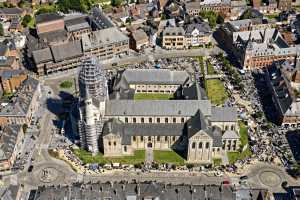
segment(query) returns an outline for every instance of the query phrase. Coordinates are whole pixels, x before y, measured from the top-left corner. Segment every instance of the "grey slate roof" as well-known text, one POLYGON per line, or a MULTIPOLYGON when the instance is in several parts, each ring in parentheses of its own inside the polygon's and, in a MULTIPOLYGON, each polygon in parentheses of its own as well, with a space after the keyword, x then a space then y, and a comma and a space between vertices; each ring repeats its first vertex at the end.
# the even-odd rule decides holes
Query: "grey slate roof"
POLYGON ((131 136, 180 136, 183 134, 184 124, 177 124, 171 123, 167 124, 157 123, 123 123, 120 121, 116 119, 112 119, 107 122, 104 126, 103 132, 103 136, 104 136, 111 133, 114 134, 118 135, 122 137, 122 145, 130 145, 131 143, 131 136))
POLYGON ((0 116, 3 117, 17 116, 21 117, 25 117, 29 111, 29 107, 33 96, 37 90, 39 86, 39 81, 30 77, 28 77, 21 85, 20 87, 10 102, 5 106, 0 108, 0 116))
POLYGON ((163 32, 163 36, 184 36, 185 32, 183 28, 184 27, 166 27, 163 32))
POLYGON ((68 59, 76 57, 81 56, 83 53, 80 41, 77 41, 73 42, 69 42, 64 44, 53 46, 52 45, 51 49, 53 56, 55 62, 57 62, 61 61, 65 59, 68 59))
POLYGON ((9 79, 14 76, 16 76, 20 74, 25 74, 25 71, 23 70, 5 70, 7 71, 0 72, 0 75, 1 79, 9 79))
POLYGON ((18 8, 1 8, 0 11, 1 14, 10 15, 21 15, 23 11, 22 9, 18 8))
POLYGON ((14 151, 16 143, 17 143, 18 134, 20 133, 21 125, 14 125, 10 124, 12 125, 5 126, 0 133, 0 161, 3 160, 9 159, 14 151))
POLYGON ((56 13, 42 13, 44 14, 40 14, 35 17, 35 19, 37 24, 40 23, 48 22, 58 20, 63 18, 63 17, 56 13))
POLYGON ((145 100, 141 101, 127 100, 111 100, 106 102, 106 106, 105 115, 108 116, 125 116, 123 115, 130 116, 192 116, 200 109, 204 116, 211 116, 211 105, 210 101, 206 100, 145 100))
POLYGON ((49 49, 48 47, 43 49, 37 50, 32 52, 33 58, 35 63, 38 64, 47 62, 53 60, 52 54, 50 48, 49 49))
POLYGON ((196 29, 198 30, 200 34, 205 35, 210 34, 212 31, 208 23, 207 22, 203 22, 201 23, 197 23, 189 24, 186 28, 186 35, 191 35, 194 30, 196 29))
POLYGON ((236 122, 237 120, 237 112, 236 108, 232 107, 212 107, 211 112, 211 121, 216 122, 236 122))
POLYGON ((116 81, 114 88, 116 91, 120 88, 128 88, 129 84, 152 84, 171 85, 182 85, 186 83, 189 79, 189 74, 185 71, 173 71, 166 69, 141 69, 143 70, 137 69, 127 69, 120 74, 116 81))
POLYGON ((67 31, 70 32, 79 30, 83 29, 90 28, 90 26, 86 19, 88 17, 84 15, 80 15, 78 16, 71 16, 65 17, 65 26, 67 31))
POLYGON ((236 134, 238 133, 232 130, 226 130, 222 136, 222 139, 239 139, 240 138, 238 134, 236 134))
MULTIPOLYGON (((167 200, 198 200, 203 199, 226 200, 234 200, 238 199, 235 189, 231 186, 209 185, 180 185, 151 182, 146 182, 142 183, 87 183, 89 184, 78 183, 68 186, 49 186, 47 187, 43 186, 38 188, 38 190, 33 190, 30 195, 34 198, 31 200, 58 199, 64 199, 68 200, 75 199, 106 199, 140 200, 144 199, 167 200), (222 187, 222 190, 219 188, 222 187)), ((249 196, 252 196, 244 200, 263 200, 267 199, 267 190, 263 189, 248 189, 249 196)))
POLYGON ((90 49, 104 46, 109 45, 114 43, 123 42, 128 42, 129 40, 129 38, 121 32, 115 27, 110 27, 112 28, 101 29, 103 30, 94 31, 90 37, 87 35, 83 35, 82 39, 83 49, 86 50, 90 49))

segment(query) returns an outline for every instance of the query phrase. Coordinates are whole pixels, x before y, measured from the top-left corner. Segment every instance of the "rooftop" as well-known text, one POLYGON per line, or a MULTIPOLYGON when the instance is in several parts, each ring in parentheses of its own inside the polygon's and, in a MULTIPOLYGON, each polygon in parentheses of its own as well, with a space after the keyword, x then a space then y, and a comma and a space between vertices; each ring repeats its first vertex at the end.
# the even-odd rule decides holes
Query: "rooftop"
MULTIPOLYGON (((210 185, 193 185, 189 184, 185 185, 175 185, 152 182, 134 183, 112 183, 95 183, 83 184, 79 183, 68 186, 56 186, 40 187, 36 190, 31 191, 33 198, 32 200, 53 199, 122 199, 131 200, 150 199, 169 200, 180 199, 191 200, 197 197, 202 197, 206 199, 212 199, 233 200, 238 199, 237 194, 237 190, 230 186, 210 185)), ((247 190, 251 197, 244 200, 263 200, 267 198, 267 190, 261 189, 256 189, 252 188, 247 190)))
POLYGON ((40 14, 35 17, 35 18, 37 24, 42 23, 53 21, 63 19, 63 17, 56 13, 42 13, 44 14, 40 14))
POLYGON ((206 116, 211 116, 211 104, 209 100, 145 100, 141 101, 137 100, 138 101, 130 100, 112 100, 106 101, 106 105, 105 116, 120 116, 124 115, 129 116, 192 116, 200 109, 202 113, 206 116))
POLYGON ((5 106, 1 106, 0 109, 0 116, 3 117, 17 116, 21 117, 25 117, 29 111, 29 110, 33 96, 38 89, 39 85, 39 81, 30 77, 28 77, 21 85, 18 90, 14 95, 11 101, 5 106))
POLYGON ((13 124, 1 128, 0 133, 0 161, 8 159, 11 157, 13 152, 14 152, 17 141, 18 136, 20 132, 21 126, 22 125, 11 125, 13 124))

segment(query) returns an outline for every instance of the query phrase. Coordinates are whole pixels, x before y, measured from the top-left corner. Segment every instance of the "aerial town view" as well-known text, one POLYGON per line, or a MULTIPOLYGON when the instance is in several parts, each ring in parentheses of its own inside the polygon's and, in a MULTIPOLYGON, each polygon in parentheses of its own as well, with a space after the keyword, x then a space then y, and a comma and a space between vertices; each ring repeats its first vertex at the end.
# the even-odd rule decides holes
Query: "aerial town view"
POLYGON ((300 0, 0 0, 0 200, 300 200, 300 0))

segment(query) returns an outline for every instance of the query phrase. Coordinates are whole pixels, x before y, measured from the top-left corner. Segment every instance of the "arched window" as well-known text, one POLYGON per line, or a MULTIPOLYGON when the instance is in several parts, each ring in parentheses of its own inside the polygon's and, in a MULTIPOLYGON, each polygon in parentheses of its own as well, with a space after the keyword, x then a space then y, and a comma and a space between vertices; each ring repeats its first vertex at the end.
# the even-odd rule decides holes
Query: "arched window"
POLYGON ((199 146, 199 149, 203 148, 202 147, 202 142, 200 142, 198 146, 199 146))
POLYGON ((124 152, 127 152, 127 146, 125 144, 124 148, 124 152))
POLYGON ((194 141, 192 144, 192 149, 195 149, 196 147, 196 143, 194 141))
POLYGON ((116 146, 116 142, 114 142, 114 146, 116 146))
POLYGON ((210 145, 208 141, 206 144, 206 149, 208 149, 210 145))
POLYGON ((141 119, 141 123, 144 123, 144 118, 142 117, 141 119))
POLYGON ((176 139, 176 138, 174 135, 173 138, 172 137, 173 143, 176 139))
POLYGON ((143 136, 139 136, 141 137, 141 141, 143 141, 143 136))
POLYGON ((160 141, 160 136, 157 136, 157 141, 160 141))
POLYGON ((108 142, 108 145, 111 146, 111 142, 108 142))
POLYGON ((133 136, 133 141, 136 141, 136 136, 133 136))
POLYGON ((125 117, 125 123, 128 123, 128 119, 129 118, 125 117))
POLYGON ((165 118, 165 123, 168 123, 168 118, 165 118))
POLYGON ((136 118, 134 117, 133 119, 133 123, 136 123, 136 118))
POLYGON ((148 141, 151 141, 151 136, 148 136, 148 141))
POLYGON ((152 118, 149 118, 149 123, 152 123, 152 118))
POLYGON ((160 118, 157 118, 157 123, 160 123, 160 118))
POLYGON ((168 141, 168 136, 165 136, 165 141, 168 141))

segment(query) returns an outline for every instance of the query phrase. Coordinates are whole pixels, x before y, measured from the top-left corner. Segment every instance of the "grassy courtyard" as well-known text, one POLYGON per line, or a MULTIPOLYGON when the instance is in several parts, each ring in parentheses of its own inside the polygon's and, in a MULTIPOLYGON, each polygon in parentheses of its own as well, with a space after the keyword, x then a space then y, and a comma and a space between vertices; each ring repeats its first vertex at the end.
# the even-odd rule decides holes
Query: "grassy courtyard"
POLYGON ((222 82, 218 79, 210 79, 205 81, 206 89, 208 97, 211 101, 212 103, 216 105, 220 105, 224 104, 224 102, 228 99, 228 95, 222 82))
POLYGON ((216 74, 216 70, 215 72, 213 65, 211 63, 207 62, 207 74, 210 75, 216 74))
POLYGON ((184 165, 185 161, 180 155, 173 151, 167 151, 155 150, 153 151, 154 155, 154 162, 161 164, 164 163, 170 163, 178 165, 184 165))
POLYGON ((251 156, 252 152, 250 150, 248 142, 248 131, 247 127, 245 123, 241 121, 239 121, 240 133, 240 138, 242 149, 243 149, 246 144, 247 146, 247 147, 244 151, 240 152, 228 152, 227 154, 230 165, 231 164, 235 163, 237 160, 241 160, 246 158, 250 156, 251 156))
POLYGON ((134 100, 168 100, 173 98, 173 94, 156 93, 136 93, 134 96, 134 100))
POLYGON ((104 158, 102 153, 100 153, 94 156, 89 152, 85 150, 81 149, 74 149, 73 151, 76 156, 85 164, 92 163, 97 163, 101 164, 112 163, 131 164, 136 164, 144 162, 145 158, 145 151, 143 150, 136 150, 133 156, 113 157, 114 158, 105 157, 104 158))

